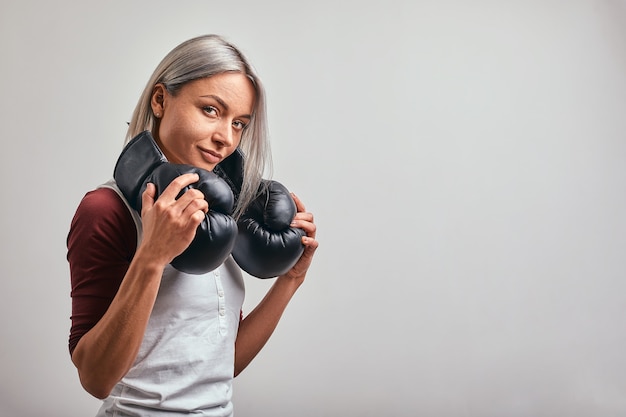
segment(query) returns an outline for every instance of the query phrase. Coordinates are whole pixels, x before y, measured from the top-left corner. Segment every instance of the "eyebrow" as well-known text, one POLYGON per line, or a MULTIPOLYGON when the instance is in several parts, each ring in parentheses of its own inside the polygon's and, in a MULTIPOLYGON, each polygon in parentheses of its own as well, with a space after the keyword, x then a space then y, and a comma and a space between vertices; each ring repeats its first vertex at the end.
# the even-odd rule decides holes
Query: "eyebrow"
MULTIPOLYGON (((218 96, 214 95, 203 95, 199 97, 207 98, 211 98, 215 100, 227 111, 230 109, 228 105, 218 96)), ((238 117, 244 118, 251 119, 251 115, 247 114, 245 114, 238 117)))

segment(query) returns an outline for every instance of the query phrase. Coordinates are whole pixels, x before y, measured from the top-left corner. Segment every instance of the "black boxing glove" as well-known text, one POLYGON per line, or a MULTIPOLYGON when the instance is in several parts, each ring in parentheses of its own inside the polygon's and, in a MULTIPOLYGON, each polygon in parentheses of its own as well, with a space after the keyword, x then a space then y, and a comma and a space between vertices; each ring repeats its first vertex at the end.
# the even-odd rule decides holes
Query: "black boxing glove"
POLYGON ((198 227, 194 238, 188 247, 182 253, 172 260, 171 265, 178 270, 191 274, 202 274, 213 270, 220 266, 231 253, 238 233, 237 224, 230 215, 233 208, 233 195, 231 189, 220 177, 209 171, 189 165, 165 163, 157 167, 146 179, 140 191, 141 196, 149 182, 153 183, 156 189, 155 198, 157 198, 174 179, 183 174, 190 173, 197 173, 200 181, 182 189, 178 197, 190 188, 195 188, 201 191, 209 205, 209 211, 198 227))
MULTIPOLYGON (((304 251, 304 247, 301 241, 305 233, 302 229, 289 226, 298 211, 288 190, 277 181, 263 180, 259 194, 246 209, 237 222, 239 232, 232 253, 234 259, 241 268, 250 275, 260 278, 272 278, 283 274, 293 267, 304 251)), ((215 167, 214 171, 230 185, 236 200, 239 195, 243 180, 243 157, 238 150, 215 167)))
POLYGON ((114 178, 118 187, 122 192, 131 207, 135 210, 141 213, 141 189, 146 179, 155 168, 168 162, 165 156, 159 148, 149 131, 144 131, 132 139, 123 149, 116 163, 114 171, 114 178))
POLYGON ((209 211, 197 229, 195 237, 188 247, 172 261, 171 265, 179 271, 191 274, 200 274, 208 272, 220 266, 230 254, 235 243, 238 231, 237 225, 231 215, 234 203, 234 197, 230 187, 220 177, 206 170, 188 165, 169 163, 148 131, 144 131, 130 141, 121 153, 114 171, 114 179, 131 206, 141 214, 141 197, 149 182, 156 184, 155 200, 175 178, 186 173, 196 173, 199 177, 199 181, 183 189, 177 198, 190 188, 197 188, 203 193, 209 205, 209 211))
POLYGON ((301 241, 305 233, 302 229, 291 227, 290 225, 297 211, 295 204, 288 190, 280 182, 265 180, 264 182, 266 187, 261 193, 250 205, 237 222, 239 231, 237 239, 232 253, 235 260, 244 271, 258 278, 269 278, 278 276, 283 274, 293 267, 304 251, 304 247, 301 241))

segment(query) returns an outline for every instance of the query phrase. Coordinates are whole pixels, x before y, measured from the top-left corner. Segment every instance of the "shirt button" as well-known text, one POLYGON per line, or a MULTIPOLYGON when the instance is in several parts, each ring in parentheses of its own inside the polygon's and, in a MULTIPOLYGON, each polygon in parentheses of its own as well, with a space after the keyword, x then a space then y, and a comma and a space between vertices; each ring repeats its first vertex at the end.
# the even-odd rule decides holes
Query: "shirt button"
POLYGON ((221 315, 219 316, 225 316, 225 311, 224 310, 220 310, 219 314, 221 315))

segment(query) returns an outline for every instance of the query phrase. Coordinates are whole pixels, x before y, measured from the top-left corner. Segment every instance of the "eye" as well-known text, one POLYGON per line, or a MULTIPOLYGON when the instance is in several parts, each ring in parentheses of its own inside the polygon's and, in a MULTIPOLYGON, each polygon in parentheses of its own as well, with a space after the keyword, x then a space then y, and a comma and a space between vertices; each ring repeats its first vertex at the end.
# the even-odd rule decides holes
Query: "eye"
POLYGON ((204 106, 202 109, 204 112, 210 115, 217 115, 217 110, 215 107, 211 106, 204 106))
POLYGON ((247 124, 239 120, 235 120, 232 124, 234 128, 241 131, 243 130, 248 126, 247 124))

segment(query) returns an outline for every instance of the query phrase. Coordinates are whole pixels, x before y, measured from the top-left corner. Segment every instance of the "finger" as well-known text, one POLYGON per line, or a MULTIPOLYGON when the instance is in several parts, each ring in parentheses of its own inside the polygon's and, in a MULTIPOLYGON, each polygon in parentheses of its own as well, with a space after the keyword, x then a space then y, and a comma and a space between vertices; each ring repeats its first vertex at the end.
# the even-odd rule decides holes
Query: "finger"
POLYGON ((190 188, 174 203, 179 205, 182 212, 190 205, 194 205, 191 207, 197 209, 201 209, 206 206, 205 212, 208 212, 208 203, 206 202, 204 194, 199 190, 195 188, 190 188))
POLYGON ((154 204, 154 199, 156 191, 156 186, 152 183, 148 183, 145 190, 142 195, 142 216, 145 211, 151 209, 154 204))
POLYGON ((198 181, 200 177, 195 173, 186 173, 188 174, 183 174, 175 178, 165 189, 162 193, 159 198, 162 198, 171 200, 175 200, 181 190, 190 185, 198 181))
POLYGON ((191 213, 190 220, 190 227, 194 228, 195 230, 206 217, 206 213, 202 210, 196 210, 191 213))
POLYGON ((304 236, 302 236, 301 240, 303 245, 304 245, 308 248, 306 249, 313 248, 317 248, 318 244, 318 241, 317 241, 315 236, 316 232, 314 228, 309 234, 309 232, 304 236))
POLYGON ((316 235, 316 230, 317 228, 315 224, 307 222, 302 225, 302 229, 305 230, 307 237, 312 238, 314 239, 316 235))
POLYGON ((295 193, 291 193, 291 195, 296 205, 297 210, 298 212, 302 212, 306 211, 306 209, 304 205, 297 195, 295 193))
POLYGON ((314 217, 312 213, 308 212, 299 212, 294 216, 294 220, 306 221, 310 222, 314 222, 314 217))
MULTIPOLYGON (((205 214, 208 213, 208 203, 202 195, 201 197, 190 200, 187 204, 183 206, 182 211, 182 215, 187 215, 191 217, 198 215, 195 213, 200 213, 203 219, 205 214)), ((181 199, 182 201, 184 196, 178 200, 176 204, 181 204, 181 199)), ((188 191, 193 191, 192 189, 188 191)))
POLYGON ((311 263, 315 253, 319 245, 318 241, 312 238, 308 237, 302 237, 302 244, 306 247, 302 255, 296 264, 293 269, 297 274, 305 273, 308 269, 311 263))
POLYGON ((295 217, 292 221, 290 225, 292 227, 302 228, 306 230, 314 230, 315 228, 315 224, 312 220, 312 218, 301 218, 295 217))
POLYGON ((313 222, 298 220, 294 220, 291 224, 290 226, 293 227, 298 228, 304 231, 306 235, 306 237, 312 238, 314 239, 316 235, 316 231, 317 227, 313 222))
POLYGON ((298 227, 307 228, 307 224, 312 224, 314 227, 314 216, 312 213, 308 212, 298 212, 294 217, 291 224, 292 227, 298 227))

